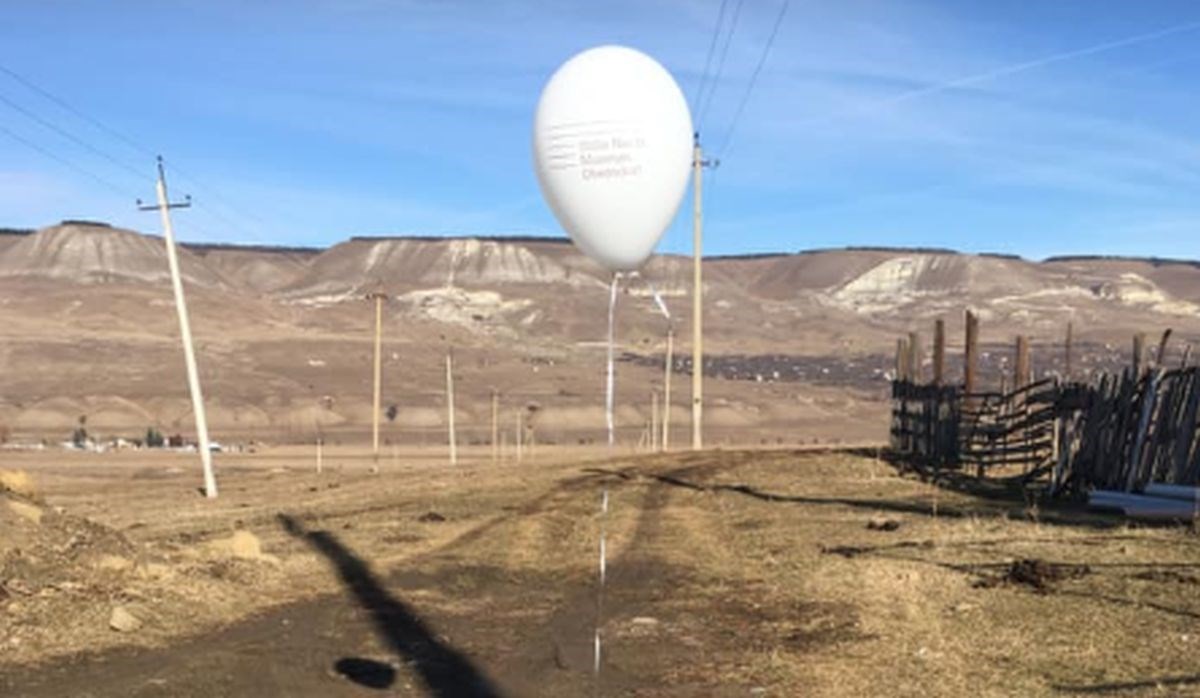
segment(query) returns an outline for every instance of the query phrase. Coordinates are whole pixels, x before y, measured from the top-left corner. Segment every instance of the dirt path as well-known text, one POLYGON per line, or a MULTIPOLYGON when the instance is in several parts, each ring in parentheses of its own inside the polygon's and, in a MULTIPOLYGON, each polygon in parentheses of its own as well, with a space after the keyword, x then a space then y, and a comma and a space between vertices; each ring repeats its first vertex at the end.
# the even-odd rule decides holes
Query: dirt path
POLYGON ((447 481, 434 499, 413 483, 396 481, 388 492, 359 490, 351 480, 332 495, 345 512, 232 507, 274 527, 274 547, 289 560, 313 555, 316 572, 336 591, 284 606, 159 649, 119 649, 8 671, 0 680, 0 695, 32 696, 530 696, 1059 695, 1063 694, 1196 695, 1200 681, 1192 668, 1200 621, 1200 541, 1183 528, 1130 528, 1115 520, 1063 510, 1040 511, 1020 502, 934 488, 863 454, 782 451, 676 454, 515 473, 510 469, 447 481), (602 609, 597 610, 597 540, 604 525, 610 562, 602 609), (599 615, 605 644, 599 692, 592 670, 593 632, 599 615), (432 501, 448 522, 418 522, 432 501), (597 511, 603 490, 609 491, 610 512, 602 521, 597 511))
MULTIPOLYGON (((705 671, 690 680, 684 667, 729 651, 731 630, 715 624, 722 610, 708 599, 717 584, 726 596, 734 580, 704 579, 698 572, 703 543, 694 532, 705 529, 672 509, 675 499, 698 496, 652 479, 636 480, 599 470, 564 478, 548 493, 510 507, 510 512, 383 576, 372 570, 369 551, 351 549, 333 532, 313 528, 292 517, 281 518, 281 527, 323 555, 347 592, 289 606, 162 650, 123 650, 81 657, 5 677, 6 692, 29 696, 361 695, 373 686, 405 695, 421 688, 430 695, 584 695, 594 688, 592 640, 597 614, 595 556, 599 494, 609 488, 613 508, 605 526, 613 544, 604 607, 605 660, 600 680, 605 693, 643 695, 745 695, 752 686, 712 684, 705 671)), ((698 476, 711 465, 669 469, 666 474, 698 476)))

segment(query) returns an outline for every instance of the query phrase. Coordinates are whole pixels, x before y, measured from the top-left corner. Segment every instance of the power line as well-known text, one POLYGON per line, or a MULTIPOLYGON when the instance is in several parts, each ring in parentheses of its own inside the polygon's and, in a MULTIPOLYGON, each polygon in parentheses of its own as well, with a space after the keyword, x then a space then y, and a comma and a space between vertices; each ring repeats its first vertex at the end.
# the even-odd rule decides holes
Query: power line
POLYGON ((107 153, 92 145, 68 131, 45 119, 10 99, 0 93, 0 101, 11 108, 44 127, 52 131, 103 159, 141 179, 144 175, 134 167, 113 157, 107 153))
MULTIPOLYGON (((63 98, 42 87, 30 79, 1 64, 0 71, 19 83, 77 118, 148 157, 157 157, 153 151, 121 131, 89 115, 63 98)), ((141 170, 121 161, 43 118, 0 95, 0 100, 25 115, 93 153, 142 179, 141 170)), ((195 188, 205 191, 212 200, 222 203, 230 211, 261 224, 265 223, 261 218, 247 213, 227 200, 214 189, 201 182, 197 177, 179 168, 173 161, 172 168, 181 179, 190 181, 195 188)), ((220 212, 216 206, 197 201, 199 206, 237 232, 247 234, 242 226, 220 212)))
POLYGON ((713 96, 719 87, 731 42, 736 31, 741 9, 745 0, 737 0, 732 17, 729 30, 726 35, 718 65, 711 89, 709 91, 700 115, 700 123, 702 124, 712 103, 713 96))
POLYGON ((709 76, 711 65, 723 22, 728 0, 722 0, 720 5, 716 23, 714 27, 698 89, 693 96, 692 110, 694 115, 702 99, 709 76))
POLYGON ((728 157, 728 150, 731 140, 745 108, 748 103, 760 74, 767 60, 790 4, 790 0, 784 0, 762 53, 751 76, 745 92, 735 112, 730 125, 727 130, 719 151, 723 157, 728 157))
POLYGON ((119 131, 88 115, 65 101, 61 98, 48 91, 0 63, 0 71, 6 74, 24 86, 68 112, 98 129, 123 142, 134 149, 149 157, 155 157, 155 154, 119 131))
POLYGON ((52 160, 92 179, 122 196, 137 196, 130 191, 100 176, 89 170, 59 156, 34 142, 27 139, 4 126, 0 124, 0 132, 31 149, 52 160))

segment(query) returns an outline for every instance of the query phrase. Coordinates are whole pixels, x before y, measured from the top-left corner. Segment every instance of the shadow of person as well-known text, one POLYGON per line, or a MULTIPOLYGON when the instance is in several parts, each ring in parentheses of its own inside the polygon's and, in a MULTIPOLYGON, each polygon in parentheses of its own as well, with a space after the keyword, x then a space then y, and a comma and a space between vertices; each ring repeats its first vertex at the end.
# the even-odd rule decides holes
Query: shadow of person
POLYGON ((483 673, 461 652, 439 640, 415 612, 383 589, 366 563, 357 557, 329 532, 308 530, 292 516, 280 513, 277 518, 286 532, 303 540, 326 557, 333 564, 346 587, 360 605, 369 612, 372 622, 380 636, 387 641, 394 651, 413 665, 432 696, 440 698, 493 698, 501 695, 483 673))

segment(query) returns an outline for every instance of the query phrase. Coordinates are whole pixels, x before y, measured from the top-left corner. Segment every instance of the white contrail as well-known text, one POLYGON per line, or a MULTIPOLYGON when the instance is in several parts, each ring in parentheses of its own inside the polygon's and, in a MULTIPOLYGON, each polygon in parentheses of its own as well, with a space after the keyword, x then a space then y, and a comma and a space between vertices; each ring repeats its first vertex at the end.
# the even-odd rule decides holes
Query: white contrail
POLYGON ((1037 58, 1004 66, 980 73, 962 77, 911 90, 886 98, 843 110, 839 113, 808 121, 807 126, 832 121, 849 114, 867 112, 880 107, 893 106, 921 98, 983 83, 1058 63, 1168 37, 1200 29, 1200 20, 1175 26, 1037 58))
POLYGON ((970 76, 960 78, 906 92, 883 101, 886 104, 897 104, 925 96, 981 83, 1061 62, 1163 38, 1173 35, 1200 29, 1200 21, 1183 24, 1152 32, 1137 35, 1013 64, 970 76))

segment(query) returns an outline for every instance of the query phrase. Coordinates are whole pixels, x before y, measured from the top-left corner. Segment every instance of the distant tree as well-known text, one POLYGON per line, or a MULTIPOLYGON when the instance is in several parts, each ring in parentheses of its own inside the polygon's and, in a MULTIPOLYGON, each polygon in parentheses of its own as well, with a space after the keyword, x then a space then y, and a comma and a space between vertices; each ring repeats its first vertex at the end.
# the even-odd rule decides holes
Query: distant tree
POLYGON ((11 435, 10 427, 6 424, 0 424, 0 444, 4 444, 7 443, 11 435))
POLYGON ((389 422, 394 422, 398 415, 398 408, 396 404, 392 404, 388 406, 385 414, 389 422))
POLYGON ((71 439, 74 446, 78 448, 85 446, 88 440, 88 433, 86 429, 87 419, 87 415, 80 415, 77 419, 78 426, 72 433, 71 439))
POLYGON ((156 429, 151 427, 146 431, 145 444, 147 448, 162 448, 165 444, 165 439, 161 433, 156 429))

